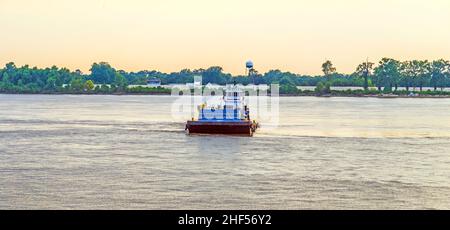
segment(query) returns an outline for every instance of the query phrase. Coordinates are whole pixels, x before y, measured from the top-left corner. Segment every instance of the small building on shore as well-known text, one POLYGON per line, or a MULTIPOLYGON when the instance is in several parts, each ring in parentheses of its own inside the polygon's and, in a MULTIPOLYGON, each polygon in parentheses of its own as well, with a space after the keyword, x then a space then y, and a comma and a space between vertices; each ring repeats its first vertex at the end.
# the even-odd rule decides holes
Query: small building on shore
POLYGON ((160 87, 161 85, 161 80, 157 78, 151 78, 153 79, 149 79, 147 82, 147 86, 154 87, 160 87))

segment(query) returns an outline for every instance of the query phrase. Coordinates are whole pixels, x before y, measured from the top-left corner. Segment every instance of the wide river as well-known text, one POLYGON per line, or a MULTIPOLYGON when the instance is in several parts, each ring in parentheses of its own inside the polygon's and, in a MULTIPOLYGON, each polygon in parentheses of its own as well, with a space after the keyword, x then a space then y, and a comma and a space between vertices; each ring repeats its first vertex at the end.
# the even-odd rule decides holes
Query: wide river
POLYGON ((60 95, 0 95, 0 209, 450 209, 450 99, 398 99, 290 97, 280 98, 280 123, 277 129, 262 128, 253 138, 218 136, 189 136, 184 133, 184 123, 173 119, 170 112, 172 103, 175 99, 169 96, 82 96, 60 95))

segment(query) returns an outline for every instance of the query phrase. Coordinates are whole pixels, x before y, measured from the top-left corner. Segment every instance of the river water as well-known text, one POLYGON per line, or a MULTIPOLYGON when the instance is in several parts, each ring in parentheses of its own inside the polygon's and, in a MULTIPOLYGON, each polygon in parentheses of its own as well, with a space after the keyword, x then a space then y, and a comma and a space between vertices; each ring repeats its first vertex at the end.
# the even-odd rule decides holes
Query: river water
POLYGON ((280 123, 277 129, 263 127, 253 138, 218 136, 187 136, 184 132, 184 122, 174 121, 170 114, 173 98, 169 96, 83 96, 61 95, 0 95, 0 209, 450 209, 450 99, 408 99, 284 97, 280 99, 280 123))

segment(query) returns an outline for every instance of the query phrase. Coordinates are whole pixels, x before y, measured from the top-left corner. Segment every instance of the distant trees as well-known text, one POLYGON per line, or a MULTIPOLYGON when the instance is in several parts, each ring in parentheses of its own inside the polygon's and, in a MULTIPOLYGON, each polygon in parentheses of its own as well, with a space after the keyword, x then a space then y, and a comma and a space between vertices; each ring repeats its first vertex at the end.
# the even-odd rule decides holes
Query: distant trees
POLYGON ((439 86, 441 89, 442 90, 445 86, 445 80, 450 77, 450 62, 442 59, 441 59, 431 62, 429 71, 430 73, 430 82, 435 91, 436 91, 439 86))
POLYGON ((414 82, 417 77, 417 72, 419 72, 415 69, 417 65, 411 61, 403 61, 405 62, 401 62, 399 67, 400 73, 400 82, 405 86, 407 91, 410 91, 410 88, 414 86, 415 85, 414 82))
POLYGON ((74 92, 82 92, 84 88, 84 82, 82 78, 83 77, 77 77, 73 79, 72 80, 70 83, 70 89, 74 92))
POLYGON ((115 78, 114 79, 114 86, 120 91, 124 91, 128 85, 126 78, 120 73, 116 72, 114 74, 115 78))
MULTIPOLYGON (((387 92, 398 89, 398 87, 406 87, 406 91, 418 89, 422 91, 424 87, 431 87, 436 91, 450 86, 450 62, 442 59, 431 61, 422 60, 400 61, 389 58, 384 58, 376 65, 370 62, 360 63, 353 74, 342 74, 337 72, 331 61, 327 61, 321 66, 324 75, 318 76, 301 75, 289 72, 284 72, 280 70, 271 70, 263 74, 257 74, 253 80, 247 76, 233 76, 229 73, 225 73, 221 67, 215 66, 205 69, 184 69, 178 72, 166 73, 147 70, 136 72, 128 72, 121 70, 117 70, 105 62, 94 63, 90 69, 90 73, 84 74, 79 70, 71 71, 66 68, 59 68, 55 66, 43 69, 26 65, 18 68, 12 61, 0 69, 0 92, 7 93, 50 93, 54 92, 71 93, 105 93, 128 92, 128 85, 139 85, 146 84, 149 79, 160 79, 163 84, 181 84, 193 82, 195 76, 203 76, 203 84, 230 84, 235 83, 247 85, 252 83, 263 84, 280 84, 280 93, 294 94, 298 92, 298 86, 318 86, 320 92, 327 93, 332 86, 354 86, 363 87, 367 91, 373 83, 380 91, 383 87, 387 92)), ((132 90, 136 92, 140 88, 132 90)))
POLYGON ((336 68, 335 68, 330 60, 327 60, 326 62, 322 64, 322 71, 327 79, 330 81, 332 80, 332 75, 336 73, 336 68))
POLYGON ((84 89, 88 91, 92 91, 94 89, 95 85, 93 81, 91 80, 87 80, 84 84, 84 89))
POLYGON ((13 62, 6 64, 5 68, 0 69, 1 76, 0 77, 0 92, 19 93, 26 93, 53 92, 61 90, 63 85, 68 83, 77 77, 83 77, 64 68, 60 69, 54 66, 50 68, 40 69, 35 67, 31 68, 27 65, 18 68, 13 62))
POLYGON ((331 92, 331 84, 329 81, 324 83, 323 82, 319 82, 316 87, 315 90, 315 92, 319 95, 330 94, 331 92))
POLYGON ((419 68, 418 78, 417 80, 420 91, 422 91, 424 86, 429 83, 431 78, 430 73, 430 64, 427 59, 423 61, 419 61, 419 68))
POLYGON ((89 77, 90 80, 99 84, 107 84, 112 82, 115 81, 116 77, 116 70, 110 66, 111 65, 105 62, 101 62, 99 63, 94 63, 91 68, 90 71, 91 71, 91 75, 89 77))
POLYGON ((373 73, 373 69, 374 63, 368 61, 361 64, 359 64, 354 74, 359 77, 362 77, 364 80, 364 86, 363 86, 365 90, 368 90, 369 86, 369 78, 372 74, 373 73))
POLYGON ((279 70, 270 70, 270 71, 264 74, 265 75, 258 76, 257 83, 260 84, 270 84, 291 85, 296 85, 294 86, 302 85, 303 81, 304 78, 296 74, 295 74, 288 72, 283 72, 279 70))
POLYGON ((434 61, 431 63, 426 60, 423 61, 419 60, 415 60, 411 61, 406 61, 400 64, 401 83, 405 86, 408 92, 412 86, 414 90, 418 87, 422 91, 424 86, 433 86, 435 91, 438 85, 445 85, 446 73, 446 62, 442 60, 434 61))
POLYGON ((326 62, 322 64, 322 70, 323 72, 326 76, 332 74, 336 72, 336 68, 333 65, 331 61, 327 60, 326 62))
POLYGON ((58 75, 57 75, 54 73, 50 73, 48 79, 47 77, 46 86, 45 84, 44 89, 49 90, 51 91, 56 90, 57 84, 56 86, 57 81, 58 75))
POLYGON ((212 83, 219 84, 226 84, 231 76, 232 75, 224 74, 223 71, 222 67, 217 66, 213 66, 203 71, 202 74, 203 79, 202 79, 204 84, 212 83))
POLYGON ((393 86, 397 89, 400 77, 400 73, 399 66, 400 62, 396 60, 388 58, 383 58, 379 63, 379 65, 375 68, 374 73, 374 77, 375 83, 378 88, 379 91, 381 91, 381 88, 384 87, 384 91, 391 92, 393 86))
POLYGON ((442 88, 450 85, 449 72, 450 66, 449 62, 442 59, 430 62, 426 60, 416 60, 400 62, 396 60, 387 58, 384 58, 375 69, 375 74, 374 79, 376 82, 378 87, 390 87, 395 86, 397 91, 398 86, 406 87, 406 91, 410 91, 412 87, 414 91, 417 87, 421 91, 423 91, 423 87, 433 87, 436 92, 438 87, 442 88))

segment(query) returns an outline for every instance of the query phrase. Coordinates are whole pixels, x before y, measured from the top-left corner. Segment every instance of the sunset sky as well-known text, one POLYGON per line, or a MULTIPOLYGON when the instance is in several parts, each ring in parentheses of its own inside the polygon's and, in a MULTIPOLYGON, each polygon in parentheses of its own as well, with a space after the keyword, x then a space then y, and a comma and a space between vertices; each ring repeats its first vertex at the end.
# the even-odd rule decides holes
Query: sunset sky
POLYGON ((349 73, 354 71, 355 67, 367 58, 374 62, 386 56, 401 60, 412 59, 450 59, 450 0, 444 0, 246 0, 91 0, 0 0, 0 66, 12 61, 19 65, 28 64, 32 66, 45 67, 54 65, 87 71, 93 62, 106 61, 118 69, 130 71, 149 69, 167 72, 178 71, 184 68, 204 68, 215 65, 222 66, 227 73, 244 74, 246 59, 252 59, 260 72, 276 69, 304 74, 320 74, 322 63, 327 59, 332 60, 339 72, 349 73))

